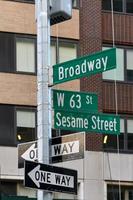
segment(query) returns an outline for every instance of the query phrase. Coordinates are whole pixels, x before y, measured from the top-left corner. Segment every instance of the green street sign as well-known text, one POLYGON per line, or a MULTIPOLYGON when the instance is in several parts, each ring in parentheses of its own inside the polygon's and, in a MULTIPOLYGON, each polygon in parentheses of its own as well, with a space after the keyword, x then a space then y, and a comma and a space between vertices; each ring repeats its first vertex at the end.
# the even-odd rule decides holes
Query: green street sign
POLYGON ((54 113, 54 127, 57 129, 69 130, 74 131, 81 131, 99 133, 109 134, 113 134, 117 135, 120 134, 120 120, 119 116, 107 114, 84 113, 76 112, 71 113, 66 111, 64 112, 55 110, 54 113))
POLYGON ((79 92, 71 91, 57 90, 53 90, 53 108, 56 110, 64 110, 72 112, 98 112, 98 98, 96 94, 92 93, 79 92))
POLYGON ((53 68, 53 84, 63 83, 64 82, 80 78, 92 75, 116 68, 116 48, 114 48, 107 50, 103 51, 90 55, 89 55, 82 57, 62 63, 54 65, 53 68))

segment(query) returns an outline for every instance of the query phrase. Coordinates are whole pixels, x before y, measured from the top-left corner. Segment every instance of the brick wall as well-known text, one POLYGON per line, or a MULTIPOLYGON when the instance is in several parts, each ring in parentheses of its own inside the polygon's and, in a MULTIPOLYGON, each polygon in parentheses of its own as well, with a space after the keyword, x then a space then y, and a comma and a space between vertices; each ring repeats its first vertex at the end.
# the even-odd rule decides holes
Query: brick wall
MULTIPOLYGON (((85 55, 93 53, 101 50, 102 39, 101 34, 102 36, 101 29, 101 4, 101 0, 81 0, 80 3, 80 55, 85 55)), ((102 78, 101 74, 99 74, 93 76, 89 78, 82 78, 80 82, 80 90, 83 91, 94 92, 98 94, 98 98, 99 106, 98 104, 99 110, 100 111, 102 111, 102 78)), ((102 150, 102 135, 98 134, 87 133, 86 136, 86 150, 89 150, 98 151, 102 150)))
MULTIPOLYGON (((115 38, 115 42, 116 44, 133 45, 133 24, 133 15, 127 15, 120 13, 118 14, 114 13, 114 26, 115 38)), ((104 43, 112 43, 112 28, 111 23, 112 19, 111 17, 111 13, 107 12, 108 13, 104 12, 102 14, 102 36, 104 43)))
MULTIPOLYGON (((117 93, 118 111, 119 113, 123 113, 132 114, 133 112, 133 85, 132 83, 128 84, 121 83, 117 83, 117 93)), ((103 85, 103 100, 104 98, 103 105, 103 110, 106 112, 114 112, 115 114, 116 110, 115 95, 115 83, 113 82, 104 82, 103 85)))

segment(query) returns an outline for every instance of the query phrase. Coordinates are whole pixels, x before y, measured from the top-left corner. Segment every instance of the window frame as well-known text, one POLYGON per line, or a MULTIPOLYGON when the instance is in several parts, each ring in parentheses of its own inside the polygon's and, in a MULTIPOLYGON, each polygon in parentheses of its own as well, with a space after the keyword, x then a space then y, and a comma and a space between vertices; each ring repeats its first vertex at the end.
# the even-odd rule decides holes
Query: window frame
MULTIPOLYGON (((119 13, 120 15, 120 13, 124 14, 133 15, 133 11, 132 13, 128 12, 127 11, 127 7, 126 0, 122 0, 122 11, 112 11, 115 13, 119 13)), ((103 0, 102 2, 102 10, 105 12, 111 12, 111 8, 110 10, 107 10, 103 9, 103 2, 104 1, 106 0, 103 0)), ((112 0, 110 0, 110 1, 111 1, 112 0)))
POLYGON ((10 1, 23 3, 34 4, 35 4, 35 0, 30 0, 32 1, 26 0, 8 0, 10 1))
POLYGON ((79 4, 79 1, 81 0, 76 0, 77 2, 76 3, 77 5, 76 6, 72 6, 73 9, 79 9, 80 2, 79 4))
MULTIPOLYGON (((108 197, 111 192, 113 194, 111 195, 115 198, 112 199, 116 199, 114 195, 115 195, 116 191, 119 195, 119 187, 118 183, 113 182, 111 183, 107 183, 107 200, 110 199, 108 197)), ((127 200, 125 199, 129 200, 129 192, 131 192, 131 189, 133 193, 133 186, 132 185, 124 184, 126 185, 121 184, 120 187, 120 191, 123 192, 124 198, 124 200, 127 200), (128 193, 128 198, 125 198, 127 191, 128 193)))
POLYGON ((15 69, 15 73, 20 74, 36 75, 37 75, 37 36, 33 35, 27 35, 23 34, 25 35, 19 34, 15 34, 15 39, 14 43, 15 41, 14 47, 15 45, 14 51, 14 55, 15 69), (17 71, 17 39, 26 39, 24 40, 29 39, 33 39, 34 40, 35 50, 34 56, 35 58, 35 71, 33 72, 19 71, 17 71))
MULTIPOLYGON (((119 48, 123 49, 124 53, 124 58, 123 58, 124 60, 123 64, 124 62, 124 80, 117 80, 116 78, 116 81, 121 83, 132 84, 133 82, 133 80, 128 80, 127 71, 127 50, 132 50, 133 52, 133 47, 131 46, 127 46, 123 45, 125 46, 119 45, 115 44, 117 45, 114 47, 119 48)), ((106 79, 102 78, 103 81, 106 82, 112 82, 115 80, 113 79, 106 79)), ((103 44, 103 47, 108 47, 113 48, 113 46, 110 44, 103 44)))
POLYGON ((55 44, 56 56, 56 64, 60 63, 59 62, 59 48, 60 44, 65 44, 63 43, 70 44, 75 44, 76 46, 76 53, 78 58, 79 54, 79 41, 77 40, 70 39, 66 39, 58 38, 58 39, 55 37, 51 37, 51 44, 55 44))
MULTIPOLYGON (((18 142, 17 137, 17 111, 30 111, 28 112, 32 111, 35 112, 35 135, 34 142, 36 139, 37 141, 37 108, 36 107, 22 106, 15 106, 14 113, 15 111, 15 131, 16 135, 15 133, 16 141, 17 146, 18 144, 27 143, 25 142, 18 142)), ((32 139, 31 141, 28 142, 34 141, 32 139)))

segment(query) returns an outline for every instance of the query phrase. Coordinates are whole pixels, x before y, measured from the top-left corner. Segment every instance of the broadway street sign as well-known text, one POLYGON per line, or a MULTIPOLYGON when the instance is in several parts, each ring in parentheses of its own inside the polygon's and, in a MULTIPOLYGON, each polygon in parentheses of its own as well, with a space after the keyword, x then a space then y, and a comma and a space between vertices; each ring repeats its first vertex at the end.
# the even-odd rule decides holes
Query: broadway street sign
POLYGON ((63 83, 64 82, 80 78, 85 77, 110 70, 116 68, 116 49, 114 48, 111 49, 103 51, 90 55, 85 56, 80 58, 68 61, 63 63, 57 64, 53 66, 53 84, 63 83))
POLYGON ((65 112, 61 111, 54 111, 54 127, 57 129, 69 130, 76 131, 80 131, 91 132, 109 134, 120 134, 120 120, 119 116, 106 114, 102 114, 82 113, 76 112, 71 113, 66 111, 65 112))
POLYGON ((66 193, 77 194, 77 171, 75 170, 68 169, 44 164, 32 162, 30 161, 25 161, 25 176, 24 183, 25 187, 27 187, 45 190, 51 191, 62 192, 66 193))
POLYGON ((73 111, 80 112, 78 111, 87 112, 97 112, 98 110, 98 98, 96 94, 92 93, 77 92, 71 91, 57 90, 53 90, 53 108, 57 110, 62 110, 73 111))

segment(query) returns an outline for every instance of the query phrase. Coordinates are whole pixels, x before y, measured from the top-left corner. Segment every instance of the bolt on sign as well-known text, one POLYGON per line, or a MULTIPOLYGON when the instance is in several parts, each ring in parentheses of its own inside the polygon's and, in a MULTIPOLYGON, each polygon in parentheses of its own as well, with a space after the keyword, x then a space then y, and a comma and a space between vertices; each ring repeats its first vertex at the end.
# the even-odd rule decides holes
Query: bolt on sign
POLYGON ((120 120, 119 116, 116 115, 104 114, 85 113, 75 112, 72 113, 65 111, 66 112, 54 110, 54 127, 57 129, 68 130, 79 131, 92 132, 96 133, 113 134, 120 134, 120 120))
POLYGON ((112 48, 112 49, 105 50, 94 54, 81 57, 77 59, 72 60, 62 63, 57 64, 53 66, 53 84, 63 83, 64 82, 80 78, 89 76, 109 70, 116 68, 116 48, 112 48))

